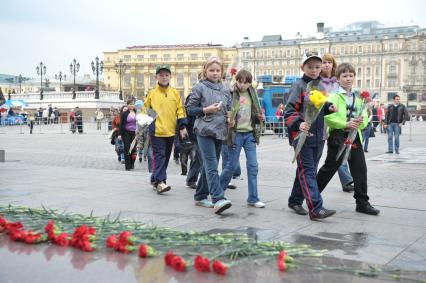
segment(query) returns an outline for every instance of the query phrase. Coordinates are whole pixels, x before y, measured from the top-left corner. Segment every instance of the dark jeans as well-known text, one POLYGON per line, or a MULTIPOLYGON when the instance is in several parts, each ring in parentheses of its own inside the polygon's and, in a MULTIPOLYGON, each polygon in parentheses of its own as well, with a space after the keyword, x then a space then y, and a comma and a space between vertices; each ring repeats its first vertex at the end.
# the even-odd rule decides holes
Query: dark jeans
POLYGON ((129 155, 130 146, 135 137, 135 132, 127 131, 125 131, 122 137, 124 146, 124 152, 125 168, 129 170, 134 168, 134 165, 136 157, 136 146, 132 149, 130 154, 129 155))
POLYGON ((201 154, 199 150, 198 145, 195 141, 194 143, 194 150, 193 148, 194 155, 190 163, 189 170, 187 174, 186 182, 189 183, 196 183, 198 179, 199 174, 202 168, 203 163, 201 154))
POLYGON ((34 121, 30 121, 30 125, 29 123, 30 129, 30 134, 32 134, 34 125, 34 121))
POLYGON ((197 140, 198 144, 201 154, 203 162, 203 169, 201 172, 200 180, 199 180, 194 198, 197 201, 204 199, 210 194, 212 199, 212 202, 215 203, 220 200, 225 198, 224 195, 224 190, 220 186, 218 171, 218 163, 220 156, 221 151, 222 141, 211 137, 197 135, 197 140))
POLYGON ((185 149, 182 147, 180 147, 180 157, 179 157, 181 165, 181 172, 184 176, 185 175, 188 173, 188 161, 190 160, 191 164, 192 162, 192 161, 195 157, 195 147, 193 147, 190 149, 185 149))
POLYGON ((151 184, 157 184, 161 182, 166 182, 167 178, 166 172, 171 154, 173 146, 174 137, 156 137, 151 134, 150 139, 151 143, 153 152, 152 157, 153 161, 152 163, 152 167, 151 184))
POLYGON ((306 203, 308 207, 310 216, 315 216, 323 206, 323 201, 317 184, 316 173, 320 155, 320 151, 324 146, 312 147, 303 146, 297 158, 297 167, 295 179, 291 194, 288 201, 289 204, 293 204, 302 205, 304 199, 306 199, 306 203))
MULTIPOLYGON (((352 148, 350 153, 350 157, 348 161, 351 173, 354 181, 354 185, 355 191, 354 196, 357 204, 364 204, 368 203, 369 198, 367 194, 367 168, 363 148, 360 141, 359 135, 357 135, 354 143, 356 148, 352 148)), ((319 191, 322 192, 325 188, 336 172, 340 165, 342 161, 344 153, 336 162, 336 158, 338 151, 339 147, 330 145, 330 142, 328 142, 328 146, 327 155, 324 165, 319 169, 317 176, 317 182, 319 191)))
POLYGON ((174 143, 173 158, 174 160, 178 160, 180 156, 180 147, 179 134, 177 134, 174 136, 173 145, 174 143))

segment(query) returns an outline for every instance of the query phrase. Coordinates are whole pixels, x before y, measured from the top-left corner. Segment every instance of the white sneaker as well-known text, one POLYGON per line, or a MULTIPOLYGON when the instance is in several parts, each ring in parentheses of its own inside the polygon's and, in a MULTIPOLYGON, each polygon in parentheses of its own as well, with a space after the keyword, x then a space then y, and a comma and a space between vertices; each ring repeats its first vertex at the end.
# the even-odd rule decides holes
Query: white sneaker
POLYGON ((248 206, 250 206, 258 208, 265 208, 265 203, 264 203, 260 201, 259 201, 255 203, 248 203, 248 206))
POLYGON ((155 191, 159 194, 161 194, 170 190, 171 188, 171 187, 167 185, 163 182, 158 183, 155 187, 155 191))
POLYGON ((231 201, 229 200, 224 199, 217 201, 214 205, 214 210, 216 214, 219 214, 225 210, 231 207, 232 205, 231 201))
POLYGON ((207 199, 202 199, 204 200, 197 201, 196 200, 195 205, 198 206, 209 208, 213 208, 214 206, 214 204, 210 201, 207 199))

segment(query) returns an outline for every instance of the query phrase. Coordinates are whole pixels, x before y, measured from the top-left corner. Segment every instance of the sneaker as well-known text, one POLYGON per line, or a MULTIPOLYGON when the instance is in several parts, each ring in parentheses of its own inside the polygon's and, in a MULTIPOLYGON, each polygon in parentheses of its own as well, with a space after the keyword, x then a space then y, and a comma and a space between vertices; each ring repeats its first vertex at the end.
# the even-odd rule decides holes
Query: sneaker
POLYGON ((188 188, 195 189, 197 188, 196 182, 189 182, 187 183, 186 184, 186 185, 188 188))
POLYGON ((195 205, 198 206, 209 208, 213 208, 215 206, 212 202, 207 199, 202 199, 204 200, 197 201, 196 200, 195 205))
POLYGON ((292 204, 288 204, 288 207, 295 211, 296 214, 301 215, 307 215, 308 213, 303 207, 302 205, 292 204))
POLYGON ((348 192, 349 193, 354 191, 354 186, 350 183, 346 185, 344 185, 343 184, 342 189, 344 192, 348 192))
POLYGON ((370 206, 372 205, 368 203, 366 204, 357 204, 356 207, 356 211, 360 213, 364 213, 370 215, 378 215, 380 212, 381 211, 377 209, 372 206, 370 206))
POLYGON ((396 149, 395 153, 398 154, 400 154, 398 149, 397 151, 396 149))
POLYGON ((330 210, 325 208, 321 208, 315 215, 311 215, 310 218, 312 220, 323 219, 333 215, 336 213, 336 210, 330 210))
POLYGON ((258 201, 254 203, 249 203, 246 205, 258 208, 265 208, 265 203, 261 202, 262 201, 258 201))
POLYGON ((216 214, 220 214, 221 213, 225 210, 231 207, 232 205, 231 201, 229 200, 224 199, 217 201, 214 205, 214 211, 216 214))
POLYGON ((233 190, 237 188, 237 187, 238 186, 234 185, 230 182, 227 187, 227 189, 233 189, 233 190))
POLYGON ((392 154, 393 154, 393 151, 388 151, 385 153, 392 154))
POLYGON ((167 185, 163 182, 158 183, 155 187, 155 191, 159 194, 161 194, 170 190, 171 188, 171 187, 167 185))

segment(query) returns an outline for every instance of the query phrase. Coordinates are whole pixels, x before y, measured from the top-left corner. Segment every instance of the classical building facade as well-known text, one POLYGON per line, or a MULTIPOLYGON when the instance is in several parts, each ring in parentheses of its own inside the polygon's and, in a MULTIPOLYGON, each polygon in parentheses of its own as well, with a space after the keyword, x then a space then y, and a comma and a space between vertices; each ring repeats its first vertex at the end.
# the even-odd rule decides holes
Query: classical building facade
POLYGON ((303 38, 299 33, 292 39, 283 39, 280 35, 264 36, 262 41, 246 41, 237 45, 239 67, 251 70, 257 77, 261 75, 273 75, 278 81, 287 76, 301 76, 300 66, 301 58, 306 51, 316 51, 322 54, 329 53, 333 55, 338 62, 348 62, 354 65, 357 73, 355 87, 357 88, 369 90, 373 93, 378 93, 380 101, 386 104, 392 101, 392 97, 396 94, 401 95, 401 101, 409 106, 411 110, 421 110, 426 111, 426 29, 415 26, 385 27, 377 22, 360 22, 349 25, 342 31, 334 31, 324 28, 324 23, 318 23, 316 36, 303 38))
POLYGON ((188 95, 193 85, 197 80, 199 71, 201 72, 203 64, 207 58, 214 55, 219 57, 223 61, 225 68, 231 65, 236 54, 236 48, 227 48, 221 45, 213 44, 186 44, 184 45, 145 45, 129 47, 112 52, 104 52, 104 84, 106 89, 117 91, 120 87, 120 77, 115 66, 120 60, 126 65, 122 74, 122 89, 124 98, 130 95, 140 98, 144 96, 148 90, 156 86, 155 71, 156 64, 170 64, 172 71, 171 85, 179 90, 182 95, 188 95))

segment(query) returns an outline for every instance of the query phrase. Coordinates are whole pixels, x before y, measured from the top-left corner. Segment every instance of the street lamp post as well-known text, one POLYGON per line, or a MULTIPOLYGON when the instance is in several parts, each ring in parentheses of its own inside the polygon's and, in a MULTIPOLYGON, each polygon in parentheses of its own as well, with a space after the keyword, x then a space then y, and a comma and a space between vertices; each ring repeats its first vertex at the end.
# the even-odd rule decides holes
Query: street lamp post
POLYGON ((122 77, 125 72, 126 68, 127 70, 127 65, 124 63, 123 62, 121 58, 118 63, 115 64, 115 69, 119 76, 119 99, 122 100, 123 100, 122 91, 122 77))
POLYGON ((23 80, 23 78, 21 74, 18 74, 20 75, 15 78, 19 84, 19 94, 21 94, 21 87, 23 80))
POLYGON ((79 72, 80 65, 75 58, 74 58, 71 64, 70 65, 70 71, 73 76, 74 79, 73 84, 72 99, 74 99, 76 98, 75 87, 75 77, 77 72, 79 72))
POLYGON ((45 65, 44 66, 43 62, 40 62, 39 66, 36 67, 37 74, 40 75, 41 79, 40 94, 40 100, 43 100, 43 88, 42 90, 43 75, 47 74, 46 73, 46 69, 47 69, 45 65))
POLYGON ((99 61, 99 59, 97 56, 95 59, 95 62, 92 61, 91 63, 93 74, 96 75, 96 84, 95 95, 95 99, 99 99, 99 74, 102 74, 103 70, 103 61, 99 61))
POLYGON ((66 80, 66 76, 64 73, 63 75, 61 71, 60 70, 58 74, 55 74, 55 79, 59 79, 60 81, 60 87, 59 92, 61 92, 61 88, 62 84, 61 85, 62 79, 65 80, 66 80))

